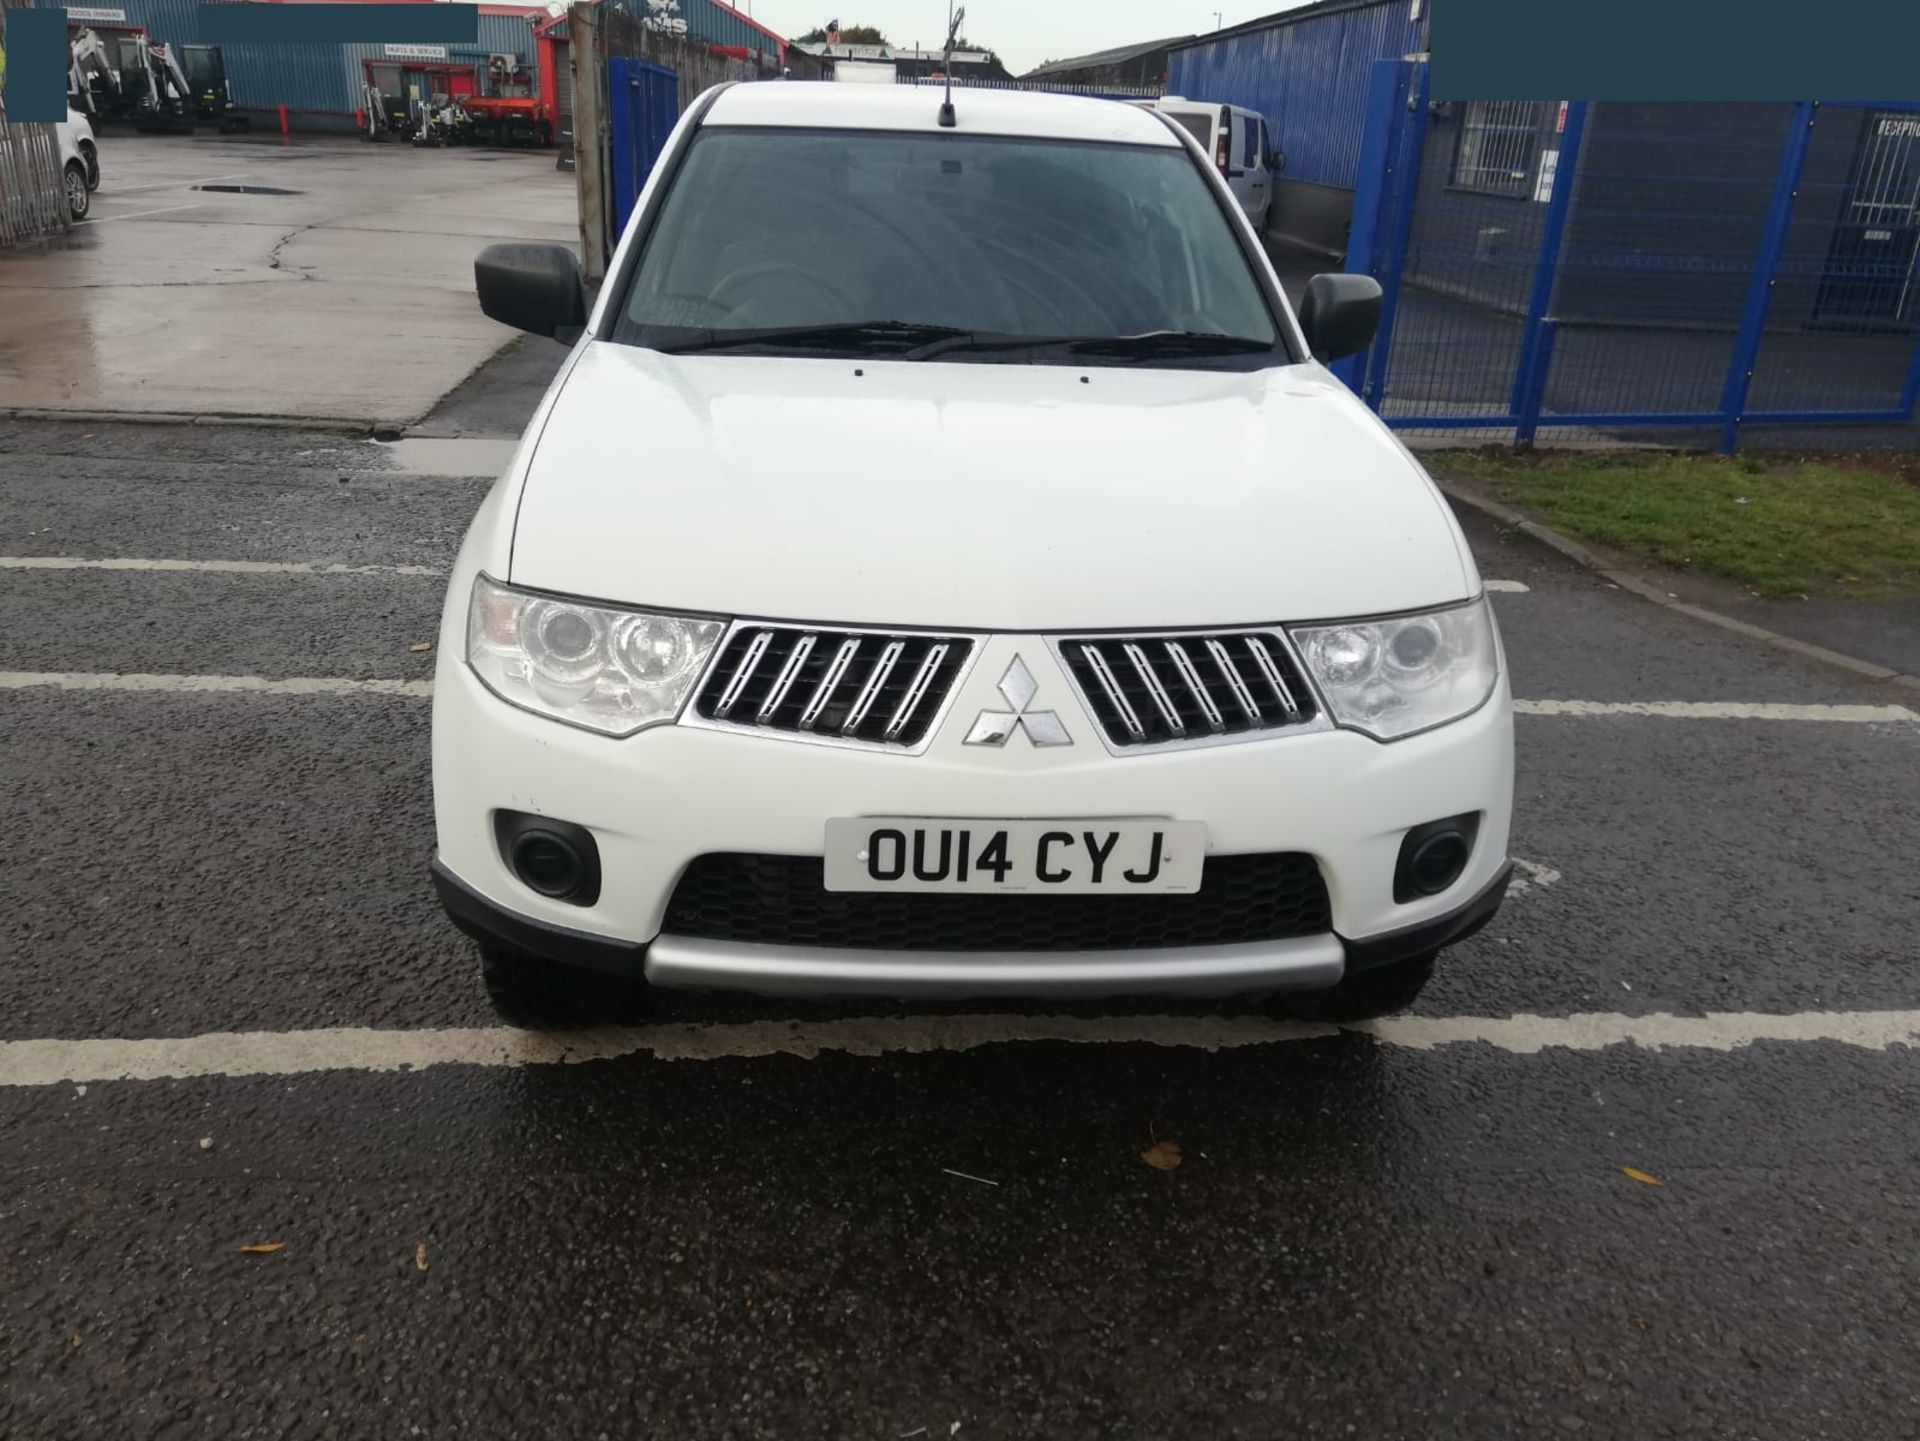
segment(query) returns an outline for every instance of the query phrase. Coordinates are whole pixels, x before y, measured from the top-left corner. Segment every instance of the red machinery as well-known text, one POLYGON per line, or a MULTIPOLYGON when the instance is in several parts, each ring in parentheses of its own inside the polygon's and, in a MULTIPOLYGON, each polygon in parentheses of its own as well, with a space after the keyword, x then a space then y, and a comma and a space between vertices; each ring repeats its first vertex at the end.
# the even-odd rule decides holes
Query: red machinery
POLYGON ((546 102, 532 93, 531 73, 513 55, 493 54, 488 60, 486 93, 476 93, 463 97, 460 103, 471 122, 474 140, 483 144, 529 144, 546 147, 553 143, 553 117, 546 102))
POLYGON ((459 102, 472 122, 475 141, 484 144, 527 144, 546 146, 553 144, 551 118, 544 103, 531 96, 514 96, 470 95, 459 102))

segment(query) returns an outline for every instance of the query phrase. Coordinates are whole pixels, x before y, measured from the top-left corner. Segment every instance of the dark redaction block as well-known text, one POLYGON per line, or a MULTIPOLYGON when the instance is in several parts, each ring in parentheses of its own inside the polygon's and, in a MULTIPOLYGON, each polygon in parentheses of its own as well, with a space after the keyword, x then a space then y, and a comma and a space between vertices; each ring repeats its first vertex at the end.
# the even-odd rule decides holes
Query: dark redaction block
POLYGON ((1595 24, 1596 7, 1529 0, 1445 0, 1431 8, 1431 97, 1433 101, 1586 99, 1596 101, 1779 101, 1818 97, 1826 101, 1876 102, 1917 96, 1914 58, 1920 46, 1920 8, 1910 0, 1837 0, 1821 7, 1758 6, 1750 0, 1607 0, 1604 24, 1595 24))
POLYGON ((8 9, 5 17, 6 119, 12 123, 64 122, 67 112, 66 88, 69 56, 65 10, 46 9, 8 9))
POLYGON ((211 44, 282 44, 477 43, 478 6, 470 4, 262 4, 202 3, 196 9, 201 42, 211 44))

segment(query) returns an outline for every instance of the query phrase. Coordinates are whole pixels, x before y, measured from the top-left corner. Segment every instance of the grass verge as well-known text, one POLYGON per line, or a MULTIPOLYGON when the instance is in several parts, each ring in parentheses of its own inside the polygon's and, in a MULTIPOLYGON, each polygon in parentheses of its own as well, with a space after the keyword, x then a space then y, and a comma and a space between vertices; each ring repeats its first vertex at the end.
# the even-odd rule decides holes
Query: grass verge
POLYGON ((1909 476, 1912 458, 1859 456, 1792 459, 1751 455, 1724 457, 1645 452, 1600 455, 1479 451, 1430 456, 1434 470, 1474 482, 1497 498, 1530 509, 1554 527, 1584 540, 1673 567, 1728 578, 1765 597, 1920 597, 1920 484, 1909 476))

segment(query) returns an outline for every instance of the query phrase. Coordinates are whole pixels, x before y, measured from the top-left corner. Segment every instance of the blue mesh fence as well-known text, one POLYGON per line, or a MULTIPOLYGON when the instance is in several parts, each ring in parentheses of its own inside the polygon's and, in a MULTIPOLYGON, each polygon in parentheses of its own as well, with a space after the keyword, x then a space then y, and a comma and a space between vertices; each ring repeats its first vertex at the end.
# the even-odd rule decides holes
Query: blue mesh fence
POLYGON ((1557 256, 1544 342, 1551 347, 1542 399, 1542 425, 1567 415, 1711 416, 1720 405, 1770 207, 1781 151, 1794 110, 1790 104, 1606 104, 1588 107, 1561 247, 1557 256))
POLYGON ((1807 151, 1774 287, 1767 328, 1758 353, 1749 405, 1757 411, 1911 409, 1910 379, 1916 307, 1916 199, 1920 197, 1920 110, 1893 107, 1820 106, 1813 113, 1807 151))
POLYGON ((1522 441, 1545 429, 1613 430, 1665 425, 1715 428, 1729 449, 1748 426, 1781 423, 1897 423, 1911 417, 1920 380, 1920 273, 1920 105, 1426 102, 1424 66, 1387 60, 1376 66, 1347 266, 1381 278, 1388 311, 1373 350, 1339 371, 1396 428, 1509 431, 1522 441))

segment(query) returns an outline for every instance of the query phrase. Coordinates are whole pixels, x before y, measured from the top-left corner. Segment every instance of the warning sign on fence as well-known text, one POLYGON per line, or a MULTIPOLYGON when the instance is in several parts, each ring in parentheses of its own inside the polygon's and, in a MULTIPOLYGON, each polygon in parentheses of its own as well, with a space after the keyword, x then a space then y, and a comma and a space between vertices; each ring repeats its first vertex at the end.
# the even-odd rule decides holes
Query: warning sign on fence
POLYGON ((1539 203, 1546 203, 1551 201, 1559 154, 1557 149, 1542 150, 1537 173, 1534 200, 1539 203))

